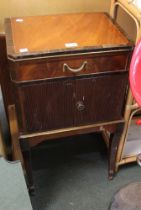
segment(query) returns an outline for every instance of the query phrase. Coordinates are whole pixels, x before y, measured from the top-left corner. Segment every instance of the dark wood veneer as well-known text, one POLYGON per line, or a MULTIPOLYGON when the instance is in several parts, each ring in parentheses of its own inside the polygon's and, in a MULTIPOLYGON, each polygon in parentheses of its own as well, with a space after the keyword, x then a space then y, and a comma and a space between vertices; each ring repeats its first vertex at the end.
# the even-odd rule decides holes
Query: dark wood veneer
POLYGON ((117 74, 110 74, 102 76, 92 77, 94 78, 78 79, 76 81, 76 93, 75 104, 79 101, 83 101, 85 107, 84 110, 80 111, 75 106, 74 111, 74 125, 78 125, 91 124, 95 123, 112 121, 116 120, 123 119, 123 111, 124 101, 128 78, 127 77, 127 73, 119 73, 121 74, 115 73, 117 74), (120 83, 120 88, 119 86, 120 83), (84 101, 83 99, 84 96, 84 101))
POLYGON ((11 71, 12 80, 16 82, 24 82, 32 80, 36 80, 54 78, 68 77, 73 76, 85 74, 86 75, 103 72, 119 71, 123 71, 128 70, 128 63, 129 57, 130 55, 128 51, 118 52, 111 51, 110 53, 98 54, 92 55, 78 56, 78 55, 66 57, 52 58, 37 60, 27 61, 23 61, 16 63, 12 64, 11 71), (75 73, 75 74, 69 71, 70 70, 63 71, 63 64, 67 64, 72 68, 78 68, 86 61, 87 61, 87 63, 85 67, 81 72, 75 73))
POLYGON ((123 118, 123 111, 124 101, 127 84, 127 72, 121 72, 119 73, 114 73, 105 75, 97 76, 81 77, 77 77, 70 79, 64 80, 51 80, 47 82, 42 81, 37 83, 35 82, 27 85, 25 82, 22 86, 17 87, 17 99, 16 108, 22 114, 18 116, 19 122, 19 129, 22 134, 26 133, 39 132, 47 130, 51 130, 75 126, 91 124, 108 121, 118 120, 123 118), (77 105, 80 101, 85 106, 83 110, 79 110, 77 105))
POLYGON ((20 132, 24 133, 31 132, 37 132, 46 130, 50 130, 57 129, 65 127, 69 127, 73 125, 73 109, 74 111, 73 96, 74 82, 73 80, 69 80, 67 81, 51 81, 47 83, 43 82, 37 84, 27 85, 20 87, 18 90, 19 98, 18 96, 16 106, 20 112, 18 113, 22 113, 20 122, 19 123, 20 132))
POLYGON ((6 113, 8 116, 8 105, 12 104, 14 103, 13 86, 13 85, 11 81, 9 72, 8 63, 6 47, 6 39, 5 34, 0 34, 0 83, 2 91, 4 102, 6 113))

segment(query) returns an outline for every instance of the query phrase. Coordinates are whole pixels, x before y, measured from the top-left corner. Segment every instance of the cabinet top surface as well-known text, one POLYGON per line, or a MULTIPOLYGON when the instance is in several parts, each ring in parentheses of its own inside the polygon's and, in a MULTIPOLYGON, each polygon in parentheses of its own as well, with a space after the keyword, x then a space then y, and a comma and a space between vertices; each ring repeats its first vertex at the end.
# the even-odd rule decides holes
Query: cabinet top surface
POLYGON ((53 15, 41 16, 23 17, 19 17, 7 18, 5 22, 7 44, 7 48, 8 56, 15 58, 34 57, 43 56, 48 54, 70 52, 74 52, 91 50, 103 48, 111 48, 119 46, 126 46, 131 44, 127 38, 111 20, 105 13, 80 13, 76 14, 69 14, 53 15))

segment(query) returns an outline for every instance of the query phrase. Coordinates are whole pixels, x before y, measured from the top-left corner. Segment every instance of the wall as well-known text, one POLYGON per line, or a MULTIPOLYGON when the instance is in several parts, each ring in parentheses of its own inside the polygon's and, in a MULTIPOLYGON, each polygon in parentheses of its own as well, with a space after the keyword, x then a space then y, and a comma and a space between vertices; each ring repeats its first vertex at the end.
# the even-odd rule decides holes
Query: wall
POLYGON ((4 30, 3 22, 5 17, 14 16, 42 15, 49 14, 65 13, 70 12, 74 12, 93 11, 109 11, 110 4, 110 0, 103 0, 99 1, 95 0, 39 0, 12 0, 0 0, 0 31, 4 30))

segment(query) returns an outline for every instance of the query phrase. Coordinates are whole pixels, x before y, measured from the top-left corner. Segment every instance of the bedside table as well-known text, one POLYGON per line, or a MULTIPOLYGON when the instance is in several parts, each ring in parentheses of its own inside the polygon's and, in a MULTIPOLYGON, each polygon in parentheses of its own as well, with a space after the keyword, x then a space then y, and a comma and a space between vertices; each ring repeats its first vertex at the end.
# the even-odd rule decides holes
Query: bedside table
POLYGON ((109 178, 112 178, 115 172, 115 162, 120 136, 122 132, 124 124, 124 113, 128 84, 128 73, 130 58, 132 53, 133 45, 105 13, 80 13, 76 14, 50 15, 46 16, 26 17, 8 18, 5 22, 7 46, 7 52, 9 63, 9 68, 15 96, 15 104, 9 107, 9 116, 13 141, 16 142, 15 151, 20 148, 19 159, 23 154, 23 158, 31 187, 33 185, 32 176, 31 177, 30 147, 34 146, 45 140, 86 133, 104 130, 108 130, 110 135, 109 164, 109 178), (16 128, 15 132, 12 131, 16 128))

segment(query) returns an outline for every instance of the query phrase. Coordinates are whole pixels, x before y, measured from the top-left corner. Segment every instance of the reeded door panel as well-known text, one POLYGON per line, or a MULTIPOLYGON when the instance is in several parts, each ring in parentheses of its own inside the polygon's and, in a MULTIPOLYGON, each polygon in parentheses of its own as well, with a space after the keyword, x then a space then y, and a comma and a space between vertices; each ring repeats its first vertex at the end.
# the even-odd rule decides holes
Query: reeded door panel
POLYGON ((126 71, 121 73, 116 73, 104 75, 90 77, 84 78, 75 77, 74 79, 62 80, 51 80, 47 82, 39 82, 37 83, 18 87, 18 94, 16 106, 17 110, 22 114, 18 117, 20 132, 25 133, 46 131, 51 130, 69 127, 91 124, 103 122, 107 122, 115 120, 119 120, 123 118, 123 111, 125 103, 125 97, 126 93, 127 81, 128 81, 126 71))
POLYGON ((127 83, 127 73, 121 73, 117 74, 113 74, 107 75, 88 78, 81 78, 76 80, 76 88, 75 105, 74 112, 75 110, 74 119, 74 125, 81 125, 101 122, 105 122, 122 119, 123 115, 123 111, 125 99, 125 95, 127 83))
POLYGON ((20 126, 20 130, 22 133, 31 132, 37 132, 58 129, 72 126, 73 124, 73 110, 74 112, 73 103, 73 80, 61 81, 63 80, 58 81, 40 82, 40 83, 23 86, 22 86, 18 88, 19 92, 18 91, 19 96, 17 106, 17 110, 21 109, 20 110, 21 116, 18 116, 20 126))

